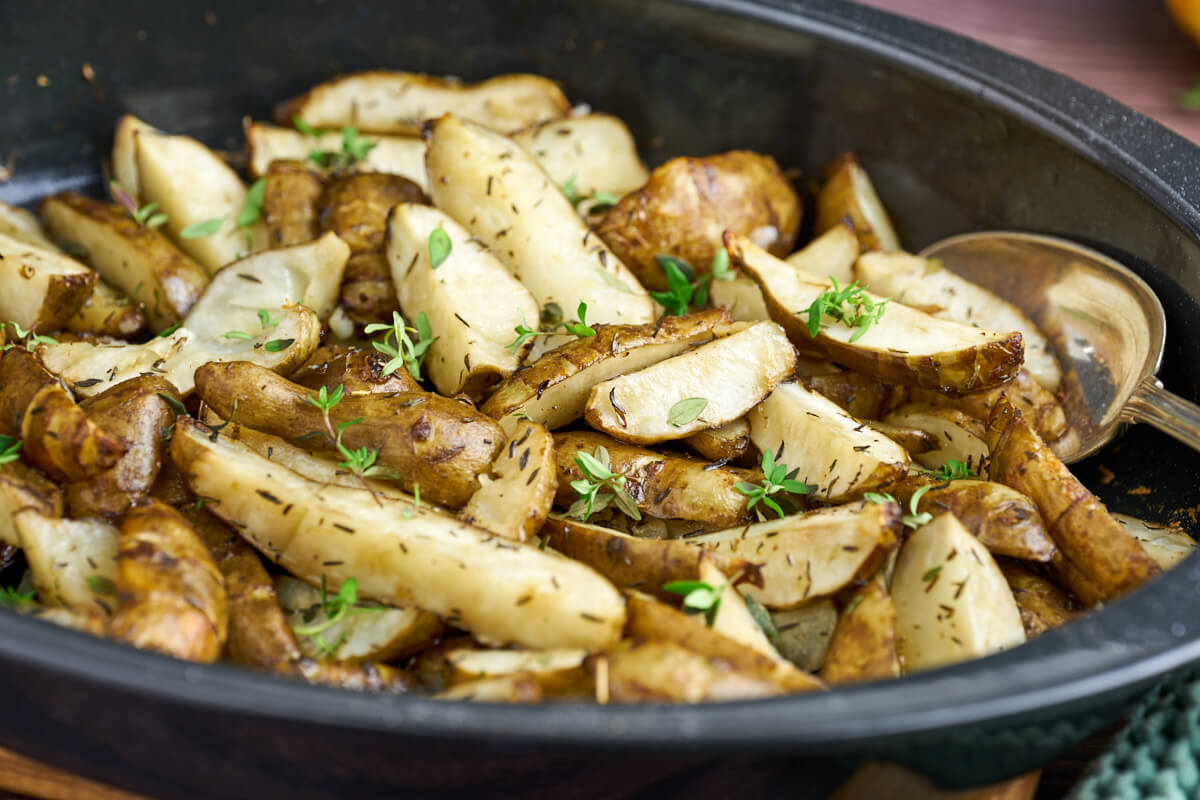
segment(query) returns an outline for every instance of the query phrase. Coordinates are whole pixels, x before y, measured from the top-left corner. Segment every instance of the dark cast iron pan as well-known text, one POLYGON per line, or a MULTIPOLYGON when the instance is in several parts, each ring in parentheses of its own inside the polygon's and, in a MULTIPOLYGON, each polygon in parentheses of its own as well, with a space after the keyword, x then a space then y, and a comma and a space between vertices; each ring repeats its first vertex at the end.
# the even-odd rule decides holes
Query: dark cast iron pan
MULTIPOLYGON (((858 150, 912 251, 946 235, 982 228, 1017 228, 1064 235, 1102 247, 1128 263, 1154 287, 1166 308, 1170 335, 1162 377, 1168 388, 1195 402, 1200 394, 1200 149, 1114 101, 1040 68, 957 36, 838 0, 640 2, 636 0, 422 0, 418 2, 204 2, 58 0, 3 4, 0 14, 0 159, 17 152, 15 176, 0 187, 0 199, 21 203, 64 188, 95 189, 115 118, 123 110, 221 146, 238 147, 241 115, 267 117, 271 104, 339 71, 382 66, 480 78, 507 71, 537 71, 562 81, 569 95, 627 119, 649 160, 742 147, 767 152, 810 175, 846 148, 858 150), (79 77, 84 61, 96 72, 94 84, 79 77)), ((183 664, 0 612, 0 744, 95 778, 158 796, 392 795, 397 793, 611 795, 669 796, 686 784, 685 766, 715 757, 772 764, 772 787, 791 796, 814 780, 816 756, 896 757, 953 786, 992 781, 1037 766, 1115 719, 1157 676, 1200 658, 1200 559, 1194 558, 1099 613, 1001 655, 900 680, 778 700, 694 707, 623 708, 565 705, 534 708, 449 704, 416 697, 384 698, 305 686, 230 667, 183 664)), ((1142 426, 1078 470, 1114 510, 1193 524, 1200 501, 1200 456, 1142 426)))

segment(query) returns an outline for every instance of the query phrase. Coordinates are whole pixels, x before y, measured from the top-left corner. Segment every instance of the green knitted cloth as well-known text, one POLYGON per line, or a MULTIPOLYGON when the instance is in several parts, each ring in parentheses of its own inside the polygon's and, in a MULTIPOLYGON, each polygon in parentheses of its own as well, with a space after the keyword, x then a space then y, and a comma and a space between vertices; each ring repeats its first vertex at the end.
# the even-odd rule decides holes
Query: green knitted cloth
POLYGON ((1134 713, 1130 721, 1106 752, 1091 765, 1083 778, 1070 794, 1068 800, 1198 800, 1200 794, 1200 667, 1178 672, 1155 688, 1134 713))

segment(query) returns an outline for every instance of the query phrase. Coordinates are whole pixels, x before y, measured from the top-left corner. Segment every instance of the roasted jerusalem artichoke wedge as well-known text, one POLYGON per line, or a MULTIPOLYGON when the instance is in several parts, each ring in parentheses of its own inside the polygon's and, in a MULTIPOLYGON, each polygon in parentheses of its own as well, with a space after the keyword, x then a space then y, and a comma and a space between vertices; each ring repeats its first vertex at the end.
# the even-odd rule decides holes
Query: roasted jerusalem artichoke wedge
POLYGON ((116 603, 117 554, 120 535, 118 529, 107 521, 96 518, 75 520, 46 515, 33 508, 27 508, 14 515, 13 523, 30 570, 40 603, 54 607, 99 607, 106 615, 111 613, 116 603))
MULTIPOLYGON (((339 131, 324 132, 314 138, 292 128, 290 119, 286 128, 256 121, 245 126, 248 172, 255 178, 267 176, 271 164, 279 161, 303 162, 315 151, 338 152, 343 144, 343 134, 339 131)), ((368 139, 372 146, 354 166, 356 170, 364 172, 382 172, 401 176, 414 182, 427 194, 429 189, 424 163, 426 147, 420 137, 372 135, 368 139)))
POLYGON ((307 243, 316 238, 320 232, 319 203, 325 188, 325 180, 321 173, 307 160, 280 159, 271 162, 264 175, 263 206, 263 218, 267 229, 269 246, 275 248, 307 243))
POLYGON ((91 296, 98 276, 85 266, 63 254, 34 247, 21 240, 0 234, 0 319, 17 323, 22 329, 47 333, 63 328, 91 296))
POLYGON ((902 527, 900 508, 896 503, 855 503, 690 537, 686 544, 699 546, 729 559, 743 559, 755 563, 762 585, 747 585, 746 592, 765 606, 775 609, 790 609, 816 598, 834 594, 858 578, 871 575, 883 562, 888 553, 896 548, 902 527))
POLYGON ((607 114, 591 113, 542 123, 514 134, 512 138, 535 157, 557 186, 571 188, 581 198, 591 198, 601 192, 619 197, 642 187, 650 175, 639 158, 632 134, 619 118, 607 114))
POLYGON ((367 394, 387 394, 395 392, 418 391, 423 389, 406 369, 395 369, 384 376, 383 372, 392 358, 374 350, 348 345, 323 345, 314 352, 306 363, 290 376, 291 380, 305 387, 316 391, 323 387, 330 393, 341 386, 346 395, 367 394))
POLYGON ((983 331, 973 327, 937 318, 890 300, 876 321, 863 330, 823 317, 815 338, 810 335, 809 310, 832 287, 828 282, 806 278, 799 271, 769 254, 747 238, 727 232, 725 241, 732 263, 744 270, 761 285, 772 319, 784 327, 793 343, 803 351, 825 356, 838 363, 888 382, 952 393, 980 391, 1009 381, 1023 364, 1023 342, 1020 332, 983 331))
POLYGON ((516 424, 508 443, 484 476, 480 476, 481 487, 471 497, 459 516, 467 522, 506 538, 524 542, 531 541, 542 526, 552 506, 558 481, 555 466, 555 440, 543 425, 520 419, 516 424))
MULTIPOLYGON (((64 505, 63 494, 58 484, 44 477, 41 473, 19 461, 4 465, 0 473, 0 553, 7 551, 11 554, 20 544, 14 521, 15 514, 25 509, 32 509, 49 518, 62 517, 64 505)), ((0 561, 7 561, 1 556, 0 561)))
POLYGON ((859 282, 872 291, 940 318, 968 324, 986 330, 1015 330, 1021 332, 1024 343, 1024 366, 1042 386, 1052 392, 1056 390, 1061 380, 1061 369, 1046 337, 1032 320, 1018 308, 990 291, 959 276, 946 268, 937 259, 926 259, 903 252, 874 252, 861 255, 854 268, 859 282))
POLYGON ((727 229, 751 237, 780 258, 792 251, 801 220, 801 205, 796 194, 773 158, 749 151, 737 150, 701 158, 674 158, 654 170, 645 186, 625 197, 605 213, 595 229, 608 246, 637 276, 643 285, 654 290, 668 289, 665 274, 656 257, 666 253, 686 261, 699 274, 707 274, 727 229))
POLYGON ((532 296, 472 234, 445 214, 431 207, 413 204, 397 204, 389 213, 386 254, 399 302, 404 309, 423 309, 437 337, 430 347, 424 366, 441 394, 479 396, 518 369, 526 347, 508 347, 514 341, 516 327, 538 320, 539 309, 532 296), (451 245, 436 265, 431 261, 431 237, 440 229, 451 245))
POLYGON ((1197 547, 1196 541, 1178 526, 1156 524, 1123 514, 1112 514, 1113 518, 1140 543, 1148 555, 1164 570, 1170 569, 1188 557, 1197 547))
POLYGON ((1079 616, 1065 592, 1040 574, 1017 562, 1002 560, 999 565, 1004 576, 1008 583, 1022 620, 1027 638, 1033 637, 1071 621, 1079 616))
POLYGON ((556 502, 561 507, 569 507, 578 497, 571 484, 586 477, 576 460, 580 452, 592 456, 600 447, 607 451, 611 471, 625 478, 624 489, 644 514, 664 519, 688 519, 716 528, 730 527, 753 519, 753 513, 746 508, 747 496, 734 487, 740 482, 759 483, 763 477, 758 471, 718 465, 678 455, 661 454, 645 448, 629 445, 604 435, 590 432, 567 432, 556 435, 558 482, 556 502))
POLYGON ((527 368, 519 370, 502 382, 481 409, 495 419, 502 420, 518 413, 542 424, 553 431, 583 417, 589 393, 594 386, 615 376, 639 370, 682 352, 693 345, 711 340, 717 327, 729 322, 729 316, 722 308, 694 313, 681 317, 670 316, 661 318, 657 323, 641 325, 596 325, 596 336, 577 339, 547 353, 527 368))
POLYGON ((1032 499, 1009 487, 995 482, 965 479, 936 484, 919 498, 917 511, 935 513, 950 512, 993 554, 1032 561, 1049 562, 1057 555, 1058 549, 1047 532, 1041 514, 1032 499))
POLYGON ((838 621, 819 673, 821 679, 832 685, 898 677, 900 673, 900 665, 896 647, 896 613, 884 575, 880 572, 850 594, 838 617, 838 621))
POLYGON ((720 427, 744 415, 795 370, 795 353, 780 327, 770 322, 751 323, 717 339, 633 373, 624 374, 591 387, 584 418, 594 428, 631 443, 646 444, 684 438, 701 430, 720 427))
MULTIPOLYGON (((456 400, 423 391, 390 395, 358 395, 343 398, 328 414, 333 427, 352 420, 361 421, 345 426, 340 440, 351 450, 364 447, 378 452, 378 465, 395 470, 399 484, 409 492, 419 485, 428 500, 459 509, 479 487, 478 474, 487 472, 507 440, 495 421, 456 400)), ((195 371, 196 390, 202 400, 224 419, 234 418, 244 425, 281 437, 293 443, 330 451, 337 450, 322 413, 311 401, 315 393, 249 361, 224 364, 206 364, 195 371)))
POLYGON ((682 440, 691 450, 712 461, 736 461, 746 456, 750 447, 750 431, 748 422, 744 416, 718 428, 700 431, 682 440))
POLYGON ((819 279, 836 279, 841 285, 849 285, 854 279, 854 268, 861 250, 858 240, 851 226, 845 221, 830 228, 818 236, 803 248, 786 257, 786 262, 803 273, 819 279))
POLYGON ((971 475, 987 478, 988 472, 989 451, 985 439, 984 423, 954 407, 935 404, 907 403, 892 410, 883 419, 886 424, 913 427, 934 436, 935 444, 933 448, 914 454, 920 464, 930 469, 939 469, 950 461, 956 461, 964 464, 971 475))
POLYGON ((939 392, 913 388, 907 390, 909 401, 956 409, 974 419, 982 421, 988 420, 994 407, 1004 397, 1024 415, 1044 441, 1052 442, 1063 436, 1068 429, 1064 408, 1055 395, 1041 386, 1023 366, 1015 374, 1010 382, 982 391, 956 396, 947 395, 939 392))
POLYGON ((190 523, 175 509, 158 500, 149 500, 132 509, 123 519, 117 556, 117 607, 110 623, 110 635, 116 640, 190 661, 211 662, 219 658, 225 643, 228 627, 226 595, 223 578, 203 540, 190 523))
POLYGON ((233 169, 204 145, 191 137, 168 134, 126 114, 119 122, 114 142, 113 165, 118 186, 139 206, 153 202, 158 204, 157 210, 168 216, 163 228, 181 248, 211 273, 249 253, 266 248, 266 230, 259 219, 245 225, 238 225, 247 197, 247 189, 233 169), (192 238, 180 237, 183 228, 211 220, 221 219, 220 228, 211 235, 192 238))
POLYGON ((476 235, 529 291, 541 308, 552 302, 567 312, 586 302, 588 322, 638 324, 654 321, 655 304, 633 274, 585 224, 560 190, 528 151, 502 135, 457 116, 447 115, 429 123, 424 130, 428 147, 426 161, 434 203, 476 235))
POLYGON ((151 326, 158 330, 179 322, 200 297, 209 281, 209 270, 179 250, 158 228, 144 226, 133 220, 124 208, 73 192, 65 192, 42 200, 39 210, 50 232, 65 246, 79 247, 86 251, 88 261, 104 280, 118 288, 144 307, 151 326))
MULTIPOLYGON (((249 360, 268 368, 290 373, 300 366, 317 347, 321 333, 321 320, 308 308, 297 306, 274 312, 267 327, 256 320, 251 327, 240 314, 231 314, 242 326, 225 328, 226 332, 237 331, 250 337, 200 336, 186 326, 142 344, 109 344, 81 341, 39 346, 38 351, 47 368, 72 386, 77 395, 92 396, 138 375, 157 374, 171 382, 182 396, 190 394, 194 386, 194 373, 199 366, 233 360, 249 360)), ((219 320, 208 319, 204 328, 222 328, 219 320)))
POLYGON ((982 656, 1021 644, 1025 639, 1021 618, 1006 580, 990 554, 951 514, 942 514, 915 531, 901 548, 891 583, 891 594, 895 605, 899 655, 906 672, 920 671, 982 656))
POLYGON ((900 243, 889 216, 878 195, 868 174, 860 165, 855 153, 846 153, 825 167, 824 179, 817 196, 817 215, 813 226, 816 232, 821 233, 848 220, 859 240, 863 250, 899 250, 900 243))
POLYGON ((348 74, 318 85, 304 94, 278 105, 273 116, 280 125, 290 125, 297 116, 313 128, 339 128, 352 125, 364 132, 418 134, 424 121, 452 113, 507 134, 566 115, 570 105, 556 82, 544 77, 530 74, 500 75, 475 84, 464 84, 454 79, 397 71, 374 70, 348 74))
POLYGON ((1160 572, 1160 568, 1135 538, 1128 534, 1108 512, 1102 503, 1078 481, 1036 434, 1019 410, 1002 398, 996 405, 988 424, 988 440, 992 455, 992 479, 1006 484, 1032 498, 1049 524, 1049 533, 1067 561, 1092 587, 1089 591, 1073 588, 1081 596, 1097 595, 1107 601, 1136 587, 1160 572))
POLYGON ((580 647, 594 652, 616 643, 626 619, 623 600, 613 585, 583 564, 499 537, 423 506, 412 508, 412 518, 373 505, 361 490, 321 486, 274 464, 245 447, 212 434, 187 418, 180 418, 172 444, 172 455, 197 495, 215 500, 208 505, 261 551, 299 578, 318 584, 323 576, 334 591, 348 578, 355 577, 361 597, 395 605, 412 605, 429 611, 493 645, 513 643, 533 648, 580 647))
POLYGON ((762 452, 771 451, 776 463, 785 463, 796 472, 795 479, 809 485, 814 496, 826 502, 835 503, 861 497, 864 492, 884 490, 905 475, 909 466, 909 456, 904 448, 848 414, 829 399, 796 383, 782 383, 748 414, 751 441, 762 452))

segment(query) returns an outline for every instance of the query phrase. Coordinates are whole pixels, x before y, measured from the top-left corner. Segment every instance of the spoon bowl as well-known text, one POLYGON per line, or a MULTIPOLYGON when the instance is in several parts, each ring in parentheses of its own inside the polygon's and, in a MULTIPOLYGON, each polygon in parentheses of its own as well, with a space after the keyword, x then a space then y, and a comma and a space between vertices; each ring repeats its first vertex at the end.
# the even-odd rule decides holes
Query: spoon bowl
POLYGON ((1050 446, 1065 463, 1078 461, 1101 450, 1129 422, 1146 422, 1200 451, 1200 408, 1164 390, 1156 377, 1165 345, 1166 323, 1163 307, 1151 288, 1127 267, 1100 252, 1059 237, 1010 231, 987 231, 945 238, 922 250, 921 256, 940 260, 946 268, 1014 303, 1041 328, 1048 338, 1064 370, 1060 392, 1069 427, 1066 434, 1050 446))

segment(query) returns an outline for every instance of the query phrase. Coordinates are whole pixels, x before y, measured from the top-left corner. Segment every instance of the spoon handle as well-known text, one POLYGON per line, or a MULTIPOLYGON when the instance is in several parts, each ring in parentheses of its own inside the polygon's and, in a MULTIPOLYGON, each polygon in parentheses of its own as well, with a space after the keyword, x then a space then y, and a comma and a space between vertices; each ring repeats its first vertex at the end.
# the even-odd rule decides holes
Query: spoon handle
POLYGON ((1147 423, 1200 452, 1200 407, 1165 390, 1159 380, 1153 376, 1148 376, 1134 391, 1123 412, 1123 417, 1131 421, 1147 423))

